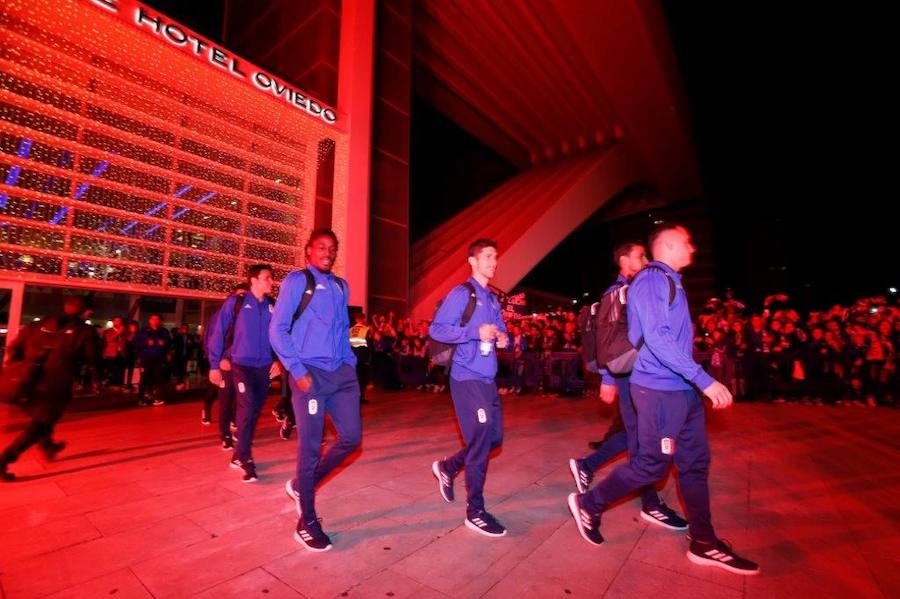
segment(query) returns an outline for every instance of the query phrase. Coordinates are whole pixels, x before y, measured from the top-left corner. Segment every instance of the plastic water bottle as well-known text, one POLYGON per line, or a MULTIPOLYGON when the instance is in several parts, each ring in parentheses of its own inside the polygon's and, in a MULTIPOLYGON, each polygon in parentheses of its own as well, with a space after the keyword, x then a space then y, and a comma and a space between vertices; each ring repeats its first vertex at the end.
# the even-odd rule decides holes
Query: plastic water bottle
POLYGON ((488 356, 491 351, 493 346, 493 342, 487 341, 480 341, 480 352, 482 356, 488 356))

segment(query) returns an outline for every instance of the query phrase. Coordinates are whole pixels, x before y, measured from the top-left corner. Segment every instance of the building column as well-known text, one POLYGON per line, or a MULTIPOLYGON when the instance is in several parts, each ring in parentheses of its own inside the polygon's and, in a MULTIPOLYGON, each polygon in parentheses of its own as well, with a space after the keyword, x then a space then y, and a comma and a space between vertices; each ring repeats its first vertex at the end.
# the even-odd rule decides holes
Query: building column
POLYGON ((343 182, 335 181, 333 220, 345 222, 345 238, 340 240, 341 245, 339 261, 344 265, 343 273, 351 287, 350 304, 366 307, 368 296, 369 233, 370 219, 370 168, 373 102, 375 16, 375 0, 355 0, 342 3, 339 64, 338 101, 337 109, 348 119, 348 132, 345 165, 336 164, 335 177, 346 177, 343 182), (338 197, 337 188, 342 188, 343 198, 338 197))
POLYGON ((6 341, 7 346, 17 335, 22 325, 21 321, 24 296, 25 283, 22 281, 3 281, 1 286, 11 291, 11 296, 8 311, 8 315, 6 341))

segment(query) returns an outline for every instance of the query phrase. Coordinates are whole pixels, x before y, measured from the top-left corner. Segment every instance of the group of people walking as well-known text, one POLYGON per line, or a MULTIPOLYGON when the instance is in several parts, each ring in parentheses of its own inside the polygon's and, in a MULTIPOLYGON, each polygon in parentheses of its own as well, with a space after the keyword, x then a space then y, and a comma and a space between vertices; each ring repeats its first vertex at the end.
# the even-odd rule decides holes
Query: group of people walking
MULTIPOLYGON (((718 567, 740 574, 757 574, 758 565, 742 557, 717 536, 712 525, 708 481, 710 458, 702 393, 716 410, 730 407, 733 397, 727 388, 704 371, 692 358, 693 334, 687 298, 679 272, 690 264, 694 250, 688 230, 666 223, 653 231, 648 244, 654 260, 649 262, 643 244, 627 244, 614 252, 620 275, 609 291, 618 293, 627 309, 627 335, 635 355, 629 372, 597 364, 602 379, 601 398, 610 404, 618 400, 618 417, 594 453, 568 461, 576 489, 565 501, 581 537, 592 546, 602 545, 601 516, 616 500, 638 491, 642 500, 641 519, 672 531, 689 531, 687 556, 695 564, 718 567), (687 519, 665 504, 654 488, 675 463, 687 519), (629 458, 591 489, 595 469, 626 450, 629 458)), ((316 486, 355 451, 361 442, 360 385, 351 338, 364 338, 365 330, 349 331, 349 283, 332 272, 338 252, 338 238, 329 228, 313 231, 305 248, 306 268, 289 273, 282 282, 277 300, 272 300, 273 268, 262 263, 249 268, 247 284, 238 288, 223 304, 204 331, 204 342, 210 364, 209 379, 220 402, 219 423, 223 450, 231 451, 230 465, 241 471, 244 483, 258 480, 253 454, 253 434, 273 378, 281 377, 285 383, 280 409, 289 432, 295 423, 298 433, 296 468, 284 489, 297 506, 296 540, 310 551, 327 551, 333 546, 316 513, 316 486), (322 448, 326 414, 338 432, 335 441, 322 448)), ((469 245, 467 259, 472 276, 452 289, 437 310, 428 330, 432 340, 450 347, 449 382, 454 409, 464 443, 459 451, 430 464, 442 500, 455 502, 454 482, 461 471, 466 473, 466 527, 486 537, 503 537, 508 531, 486 507, 484 489, 490 453, 503 443, 502 407, 496 383, 497 351, 511 343, 498 300, 488 287, 498 268, 498 244, 482 237, 469 245)), ((40 359, 62 361, 68 373, 93 351, 81 338, 77 300, 67 300, 65 315, 52 322, 53 332, 73 330, 69 344, 52 349, 40 359)), ((60 450, 51 432, 63 408, 49 409, 0 456, 0 474, 9 479, 7 465, 32 444, 39 443, 48 454, 60 450)), ((42 398, 64 397, 72 381, 63 376, 27 391, 42 398)), ((26 360, 34 330, 18 336, 8 353, 8 361, 26 360)), ((201 419, 211 424, 210 402, 205 402, 201 419)))

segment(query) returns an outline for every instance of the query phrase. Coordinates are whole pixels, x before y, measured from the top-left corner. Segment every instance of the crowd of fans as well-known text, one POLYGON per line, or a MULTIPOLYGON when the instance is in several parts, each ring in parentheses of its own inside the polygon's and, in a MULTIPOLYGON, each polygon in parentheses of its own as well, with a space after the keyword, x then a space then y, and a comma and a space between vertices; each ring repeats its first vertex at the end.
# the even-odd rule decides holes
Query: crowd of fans
POLYGON ((184 391, 187 387, 189 373, 204 375, 208 367, 199 332, 192 332, 186 323, 169 330, 163 327, 161 315, 154 314, 149 317, 147 326, 142 327, 138 321, 115 317, 107 328, 95 327, 100 341, 100 365, 98 369, 84 368, 77 390, 82 393, 111 392, 136 392, 140 403, 147 405, 151 403, 158 405, 164 403, 164 388, 174 382, 174 391, 184 391))
MULTIPOLYGON (((777 402, 796 401, 813 404, 894 405, 900 397, 897 375, 897 349, 900 345, 900 309, 883 297, 864 298, 847 307, 836 305, 826 311, 813 311, 803 315, 790 307, 790 299, 784 294, 769 296, 760 311, 752 312, 728 291, 723 298, 710 299, 695 320, 695 355, 716 379, 726 382, 739 398, 777 402)), ((527 392, 577 394, 597 388, 597 377, 585 372, 580 360, 581 338, 576 312, 560 308, 553 312, 506 318, 512 341, 508 350, 498 352, 500 366, 498 381, 502 394, 527 392)), ((444 374, 428 366, 428 324, 389 316, 374 315, 371 324, 375 340, 372 357, 375 384, 390 389, 409 386, 437 391, 445 389, 444 374)))
POLYGON ((882 297, 860 299, 849 307, 837 305, 826 311, 815 311, 802 315, 790 307, 789 297, 781 294, 767 297, 761 312, 749 313, 743 304, 726 295, 724 300, 713 299, 708 302, 696 321, 695 352, 705 362, 713 376, 728 383, 740 396, 781 402, 794 400, 819 404, 894 405, 900 397, 897 385, 897 350, 900 345, 900 309, 882 297))
MULTIPOLYGON (((778 402, 795 401, 817 404, 894 405, 900 397, 897 371, 897 349, 900 344, 900 309, 883 297, 863 298, 849 307, 837 305, 826 311, 814 311, 804 315, 791 308, 789 298, 782 294, 767 297, 761 311, 753 312, 726 292, 724 299, 711 298, 696 317, 695 356, 716 379, 727 383, 739 398, 778 402)), ((97 331, 102 340, 103 369, 98 373, 85 373, 81 389, 137 390, 140 403, 163 403, 160 388, 173 384, 176 391, 185 389, 189 373, 202 377, 208 369, 199 333, 184 325, 170 331, 161 327, 159 316, 153 315, 146 327, 116 317, 111 327, 97 331), (140 385, 134 386, 136 369, 140 369, 140 385)), ((597 377, 585 371, 581 360, 581 336, 575 311, 561 308, 553 312, 506 317, 511 340, 509 349, 498 351, 499 365, 498 383, 502 393, 544 393, 579 394, 597 389, 597 377)), ((428 322, 388 315, 374 315, 365 322, 369 326, 368 379, 372 385, 388 390, 411 388, 433 392, 446 391, 448 382, 445 370, 429 363, 428 322)))

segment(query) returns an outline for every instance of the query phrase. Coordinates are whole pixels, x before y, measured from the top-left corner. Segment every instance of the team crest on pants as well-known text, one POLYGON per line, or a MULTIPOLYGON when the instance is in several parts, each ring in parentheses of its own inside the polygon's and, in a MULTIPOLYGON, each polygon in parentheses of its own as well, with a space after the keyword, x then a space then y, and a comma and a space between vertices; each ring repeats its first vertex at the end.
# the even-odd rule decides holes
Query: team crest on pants
POLYGON ((483 424, 487 422, 487 418, 486 411, 482 408, 483 409, 478 409, 477 414, 478 421, 483 424))
POLYGON ((316 399, 310 399, 308 402, 308 413, 311 415, 316 415, 318 411, 318 403, 316 399))
POLYGON ((240 393, 245 393, 246 388, 243 382, 239 382, 238 385, 238 389, 240 393))
POLYGON ((673 455, 675 450, 674 439, 666 437, 661 439, 661 452, 665 455, 673 455))

